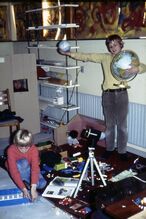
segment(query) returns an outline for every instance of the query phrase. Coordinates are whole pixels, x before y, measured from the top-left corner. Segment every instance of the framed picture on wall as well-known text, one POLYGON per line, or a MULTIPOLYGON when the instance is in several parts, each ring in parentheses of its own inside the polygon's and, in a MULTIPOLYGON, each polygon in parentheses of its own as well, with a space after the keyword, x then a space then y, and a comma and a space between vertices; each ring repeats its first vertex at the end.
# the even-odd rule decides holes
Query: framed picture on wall
POLYGON ((13 80, 13 88, 14 92, 27 92, 28 90, 28 80, 26 79, 20 79, 16 80, 13 80))

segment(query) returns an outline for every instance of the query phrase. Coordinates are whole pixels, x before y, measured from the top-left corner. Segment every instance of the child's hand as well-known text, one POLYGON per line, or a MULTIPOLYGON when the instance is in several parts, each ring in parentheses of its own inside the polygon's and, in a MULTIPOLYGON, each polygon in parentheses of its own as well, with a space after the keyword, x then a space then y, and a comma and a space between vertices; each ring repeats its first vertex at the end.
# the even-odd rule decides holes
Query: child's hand
POLYGON ((137 74, 139 71, 139 67, 137 66, 131 66, 131 68, 125 70, 126 73, 131 74, 137 74))
POLYGON ((25 188, 22 189, 23 193, 23 197, 26 198, 31 199, 29 191, 25 188))
POLYGON ((59 49, 58 50, 58 51, 60 54, 69 56, 70 54, 70 52, 65 52, 59 49))

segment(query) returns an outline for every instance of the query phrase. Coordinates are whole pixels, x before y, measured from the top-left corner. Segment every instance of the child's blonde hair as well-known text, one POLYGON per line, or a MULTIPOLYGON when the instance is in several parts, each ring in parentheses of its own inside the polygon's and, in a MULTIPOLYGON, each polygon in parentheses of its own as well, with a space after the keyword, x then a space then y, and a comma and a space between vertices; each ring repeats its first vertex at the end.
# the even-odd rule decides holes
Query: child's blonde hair
POLYGON ((32 145, 33 137, 32 138, 32 133, 25 129, 21 129, 17 131, 14 137, 13 142, 15 145, 19 147, 19 146, 22 147, 30 146, 32 145))

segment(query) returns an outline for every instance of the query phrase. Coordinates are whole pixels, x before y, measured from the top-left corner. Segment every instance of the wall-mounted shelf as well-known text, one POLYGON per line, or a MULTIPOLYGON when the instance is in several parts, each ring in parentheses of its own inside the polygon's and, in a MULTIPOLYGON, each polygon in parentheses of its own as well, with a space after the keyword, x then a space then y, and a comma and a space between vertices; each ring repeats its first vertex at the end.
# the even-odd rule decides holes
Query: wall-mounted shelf
POLYGON ((46 121, 48 122, 40 121, 41 125, 46 126, 50 128, 55 129, 59 127, 60 125, 60 123, 56 123, 58 122, 51 120, 46 121))
POLYGON ((58 87, 69 88, 67 89, 77 87, 81 86, 78 84, 74 84, 70 85, 64 84, 65 85, 60 84, 50 83, 45 80, 39 80, 38 84, 43 86, 47 86, 47 87, 51 86, 55 87, 53 86, 58 87))
POLYGON ((71 24, 60 24, 59 26, 59 24, 47 26, 43 26, 33 27, 28 27, 28 29, 26 29, 27 31, 36 30, 36 31, 46 29, 53 29, 62 28, 60 29, 65 28, 77 28, 80 26, 78 25, 77 25, 73 23, 71 24))
POLYGON ((68 8, 72 7, 76 7, 75 8, 80 6, 77 4, 60 4, 60 5, 45 7, 47 8, 40 8, 29 10, 28 10, 24 13, 28 13, 39 12, 40 11, 54 9, 59 8, 70 7, 68 8))
POLYGON ((38 64, 36 65, 40 67, 43 66, 41 67, 45 66, 43 67, 48 66, 55 69, 60 69, 71 70, 80 69, 80 66, 70 66, 72 65, 68 66, 67 66, 59 64, 55 63, 57 64, 53 63, 55 64, 50 65, 52 64, 38 64))
POLYGON ((73 104, 68 104, 66 103, 62 104, 58 105, 60 104, 54 104, 53 102, 53 98, 52 100, 49 98, 44 97, 40 96, 39 95, 40 108, 44 110, 44 112, 47 108, 48 107, 53 107, 53 108, 55 107, 59 109, 65 110, 66 111, 70 111, 79 109, 79 106, 77 106, 73 104))
MULTIPOLYGON (((32 46, 28 46, 27 48, 32 49, 51 49, 56 50, 56 46, 47 46, 42 44, 34 45, 36 44, 33 45, 32 43, 32 46)), ((71 48, 71 50, 75 49, 79 49, 79 46, 71 46, 70 50, 71 48)))

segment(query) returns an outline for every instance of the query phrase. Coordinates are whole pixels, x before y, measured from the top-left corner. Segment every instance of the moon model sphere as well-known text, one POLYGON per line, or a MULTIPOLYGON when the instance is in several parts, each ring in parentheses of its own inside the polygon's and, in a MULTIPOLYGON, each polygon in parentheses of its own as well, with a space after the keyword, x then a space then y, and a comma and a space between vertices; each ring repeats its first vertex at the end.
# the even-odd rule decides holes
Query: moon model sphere
POLYGON ((69 41, 63 40, 59 42, 58 47, 58 48, 64 52, 66 52, 70 51, 70 44, 67 42, 69 41))

